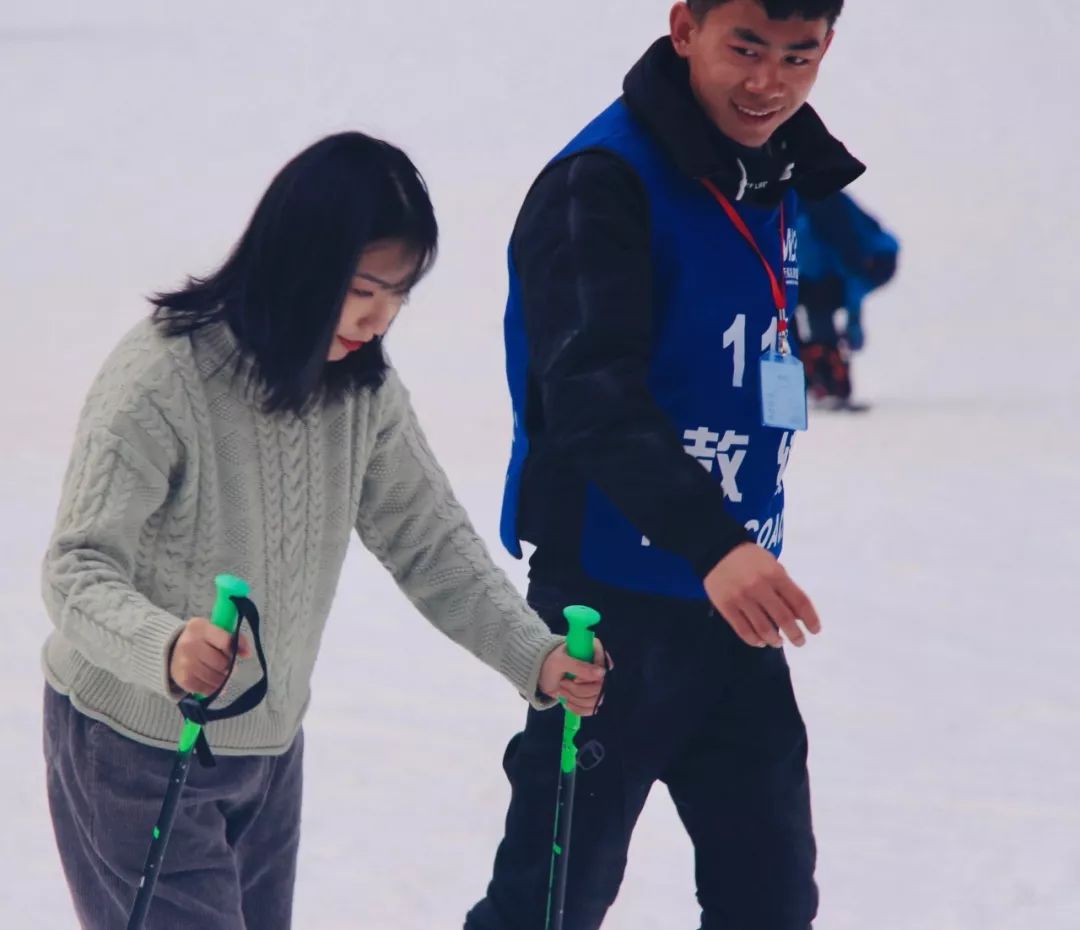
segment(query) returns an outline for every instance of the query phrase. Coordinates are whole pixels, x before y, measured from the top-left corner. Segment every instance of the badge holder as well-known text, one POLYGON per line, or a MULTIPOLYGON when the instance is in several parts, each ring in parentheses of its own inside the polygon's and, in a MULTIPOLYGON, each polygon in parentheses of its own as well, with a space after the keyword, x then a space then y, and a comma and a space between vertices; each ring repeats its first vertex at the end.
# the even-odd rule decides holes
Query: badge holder
POLYGON ((768 350, 760 357, 760 379, 762 422, 764 426, 787 430, 806 431, 808 424, 807 401, 804 368, 802 362, 791 354, 787 336, 785 316, 782 312, 778 336, 779 350, 768 350))

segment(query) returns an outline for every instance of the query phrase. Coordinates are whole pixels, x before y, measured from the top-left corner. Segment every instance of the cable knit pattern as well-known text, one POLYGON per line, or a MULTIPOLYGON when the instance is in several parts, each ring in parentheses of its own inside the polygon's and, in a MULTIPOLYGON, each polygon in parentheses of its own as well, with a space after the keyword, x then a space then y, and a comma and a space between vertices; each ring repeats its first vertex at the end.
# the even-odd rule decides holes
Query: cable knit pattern
MULTIPOLYGON (((87 396, 65 480, 56 526, 43 566, 43 597, 54 628, 42 651, 45 674, 80 710, 144 744, 174 747, 180 721, 167 673, 168 652, 188 617, 208 614, 214 597, 213 577, 225 571, 246 577, 264 620, 263 636, 271 676, 270 697, 248 715, 211 724, 207 734, 216 751, 228 754, 274 754, 288 748, 307 708, 315 657, 354 526, 406 594, 436 627, 495 669, 538 706, 536 683, 543 660, 560 642, 526 606, 503 573, 495 567, 426 445, 405 390, 392 368, 380 388, 360 391, 301 416, 263 413, 244 359, 237 375, 237 343, 224 325, 210 326, 189 338, 164 338, 148 319, 134 327, 110 356, 87 396)), ((224 704, 246 689, 260 674, 255 659, 240 663, 222 697, 224 704)))
MULTIPOLYGON (((502 571, 492 571, 489 553, 450 490, 447 479, 431 453, 406 398, 402 403, 383 407, 375 446, 364 480, 357 528, 366 546, 382 561, 417 608, 446 634, 513 681, 535 680, 540 669, 528 656, 543 657, 550 633, 531 624, 506 625, 504 616, 519 609, 520 597, 502 571)), ((404 396, 406 392, 393 374, 387 387, 404 396)))

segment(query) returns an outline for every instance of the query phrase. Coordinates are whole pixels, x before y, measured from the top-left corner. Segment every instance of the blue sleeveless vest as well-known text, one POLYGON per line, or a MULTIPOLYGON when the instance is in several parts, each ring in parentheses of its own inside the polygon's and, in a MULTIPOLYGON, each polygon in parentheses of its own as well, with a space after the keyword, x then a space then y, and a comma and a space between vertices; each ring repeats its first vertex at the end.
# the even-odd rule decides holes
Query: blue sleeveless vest
MULTIPOLYGON (((779 556, 783 538, 783 479, 793 434, 761 425, 759 357, 766 348, 775 347, 777 316, 768 278, 762 263, 703 184, 682 174, 619 100, 588 125, 554 160, 589 149, 602 149, 618 155, 635 170, 646 188, 650 210, 653 281, 654 340, 649 381, 652 394, 678 432, 685 448, 722 487, 727 511, 746 526, 760 545, 779 556)), ((616 587, 682 598, 706 599, 702 582, 686 559, 652 545, 596 486, 589 485, 580 548, 580 565, 591 578, 616 587)), ((509 296, 504 324, 508 378, 514 413, 514 436, 503 501, 501 538, 508 551, 521 558, 517 519, 522 470, 530 447, 524 424, 528 362, 520 285, 511 254, 509 296)), ((781 240, 780 210, 734 203, 776 274, 782 267, 789 311, 796 306, 798 276, 794 194, 787 194, 784 205, 785 234, 781 240)))

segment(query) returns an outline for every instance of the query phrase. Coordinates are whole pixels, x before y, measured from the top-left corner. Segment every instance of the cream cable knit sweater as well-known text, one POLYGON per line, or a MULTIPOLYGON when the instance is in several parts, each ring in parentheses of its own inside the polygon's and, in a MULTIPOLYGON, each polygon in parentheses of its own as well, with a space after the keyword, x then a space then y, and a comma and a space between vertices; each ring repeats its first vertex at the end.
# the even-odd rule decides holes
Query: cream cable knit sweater
MULTIPOLYGON (((55 629, 42 650, 47 681, 86 714, 143 743, 174 747, 180 720, 168 679, 167 655, 184 622, 211 609, 215 575, 225 571, 247 579, 263 619, 263 637, 270 673, 270 693, 254 712, 208 725, 207 736, 215 751, 225 754, 276 754, 288 748, 307 709, 314 663, 353 527, 410 599, 437 628, 499 672, 539 707, 537 681, 542 661, 559 643, 494 565, 427 446, 403 386, 392 368, 383 384, 322 405, 304 416, 263 413, 247 380, 235 376, 236 341, 225 324, 210 326, 189 337, 166 338, 146 319, 125 336, 99 373, 82 412, 53 536, 43 566, 43 598, 55 629)), ((259 678, 258 662, 252 659, 239 664, 217 705, 224 705, 259 678)))

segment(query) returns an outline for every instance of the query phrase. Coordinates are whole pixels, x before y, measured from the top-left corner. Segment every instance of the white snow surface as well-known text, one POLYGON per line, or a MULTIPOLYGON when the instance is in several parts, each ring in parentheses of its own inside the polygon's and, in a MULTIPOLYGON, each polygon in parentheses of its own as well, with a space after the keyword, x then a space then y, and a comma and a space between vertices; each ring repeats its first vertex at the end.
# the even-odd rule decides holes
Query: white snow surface
MULTIPOLYGON (((817 601, 827 631, 790 659, 810 734, 824 930, 1076 930, 1080 925, 1080 635, 1080 458, 1077 276, 1077 5, 1069 0, 915 0, 899 5, 850 0, 813 100, 832 129, 871 169, 852 191, 903 238, 901 274, 866 306, 867 350, 856 361, 856 391, 875 406, 864 416, 816 414, 789 467, 786 565, 817 601)), ((405 146, 429 180, 443 230, 442 257, 392 333, 392 351, 439 456, 496 557, 524 586, 524 569, 497 547, 497 514, 510 427, 500 348, 505 244, 521 198, 543 162, 619 92, 623 73, 666 27, 667 4, 654 0, 469 0, 394 4, 312 0, 304 4, 7 0, 0 10, 0 76, 4 125, 0 172, 0 322, 3 328, 0 595, 3 610, 0 928, 75 928, 48 820, 40 744, 40 645, 48 629, 37 581, 78 410, 90 379, 114 341, 147 309, 142 296, 211 268, 236 238, 273 173, 299 149, 330 131, 359 127, 405 146)), ((508 795, 499 759, 525 708, 503 681, 428 628, 359 545, 350 555, 316 675, 308 732, 304 824, 294 926, 307 930, 455 928, 485 887, 508 795)), ((691 847, 662 788, 653 794, 636 834, 624 888, 604 927, 619 930, 695 929, 691 847)))

